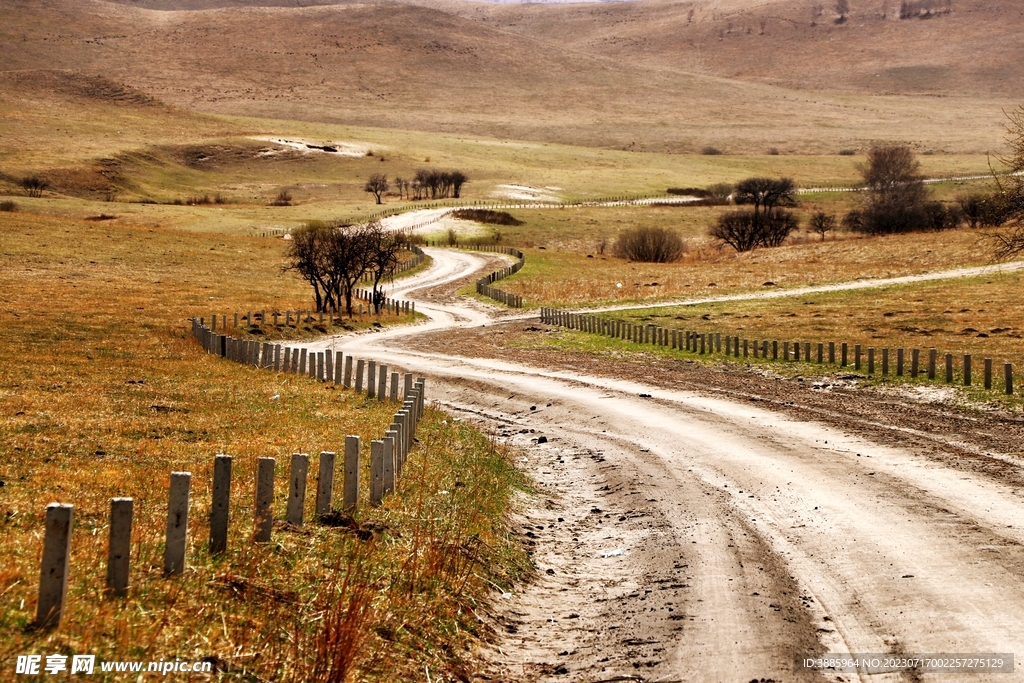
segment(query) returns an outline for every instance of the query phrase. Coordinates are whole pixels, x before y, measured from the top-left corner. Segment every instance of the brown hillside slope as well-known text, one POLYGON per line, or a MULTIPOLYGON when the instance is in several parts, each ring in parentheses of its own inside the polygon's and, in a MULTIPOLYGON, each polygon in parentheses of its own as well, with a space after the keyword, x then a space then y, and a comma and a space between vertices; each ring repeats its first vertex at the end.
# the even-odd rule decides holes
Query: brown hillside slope
POLYGON ((653 1, 558 5, 495 5, 484 3, 447 3, 445 8, 491 26, 581 51, 636 63, 669 67, 708 75, 760 81, 791 87, 883 93, 918 93, 1024 98, 1024 79, 1020 78, 1019 65, 1024 59, 1024 7, 1017 3, 970 0, 935 1, 935 11, 899 21, 897 0, 869 0, 850 3, 853 11, 838 25, 833 3, 798 0, 772 0, 756 3, 661 2, 653 1), (814 7, 825 7, 820 15, 814 7))
MULTIPOLYGON (((465 133, 635 149, 692 152, 710 144, 729 152, 762 152, 768 145, 795 152, 829 152, 881 140, 911 141, 922 148, 979 153, 996 146, 1001 136, 1001 108, 1017 103, 1014 97, 996 93, 986 97, 866 97, 858 93, 813 92, 731 78, 694 74, 668 63, 657 50, 601 54, 584 51, 567 36, 588 32, 541 5, 517 8, 531 16, 548 16, 571 28, 530 37, 437 8, 389 3, 301 7, 239 7, 198 11, 156 11, 92 0, 7 0, 0 32, 0 61, 6 69, 75 69, 134 86, 163 101, 197 111, 465 133)), ((568 5, 567 12, 625 11, 618 5, 601 4, 591 11, 568 5)), ((631 11, 666 12, 674 6, 639 3, 631 11)), ((604 30, 594 18, 590 32, 604 30)))

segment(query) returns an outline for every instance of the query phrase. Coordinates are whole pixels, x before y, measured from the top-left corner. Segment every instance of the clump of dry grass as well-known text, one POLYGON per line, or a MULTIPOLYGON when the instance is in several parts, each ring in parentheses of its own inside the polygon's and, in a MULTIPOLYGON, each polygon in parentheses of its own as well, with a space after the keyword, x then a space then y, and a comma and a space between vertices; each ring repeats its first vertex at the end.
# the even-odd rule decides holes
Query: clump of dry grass
POLYGON ((505 454, 479 434, 428 409, 399 490, 378 509, 362 509, 353 520, 362 534, 345 527, 277 527, 272 545, 249 544, 254 524, 250 502, 258 456, 277 456, 276 517, 283 518, 287 453, 341 450, 345 434, 358 434, 367 446, 389 424, 395 407, 299 377, 256 370, 203 354, 189 335, 188 317, 207 306, 245 311, 255 301, 274 306, 303 296, 303 286, 280 271, 280 245, 272 241, 184 234, 156 229, 48 218, 18 213, 4 225, 8 264, 0 275, 4 303, 0 317, 0 394, 4 408, 0 429, 0 527, 0 660, 24 653, 95 653, 103 659, 212 658, 217 669, 234 677, 304 681, 325 670, 369 680, 395 680, 409 667, 451 671, 480 627, 467 606, 487 599, 484 578, 521 570, 525 559, 504 538, 501 519, 512 488, 523 484, 505 454), (70 583, 64 622, 53 633, 31 630, 45 505, 53 500, 75 504, 70 583), (174 469, 193 472, 189 569, 181 577, 163 578, 161 560, 169 473, 174 469), (126 600, 103 600, 109 499, 117 495, 135 498, 131 593, 126 600), (235 456, 229 552, 216 559, 206 554, 214 453, 235 456), (341 644, 352 641, 354 653, 341 668, 324 659, 341 644))

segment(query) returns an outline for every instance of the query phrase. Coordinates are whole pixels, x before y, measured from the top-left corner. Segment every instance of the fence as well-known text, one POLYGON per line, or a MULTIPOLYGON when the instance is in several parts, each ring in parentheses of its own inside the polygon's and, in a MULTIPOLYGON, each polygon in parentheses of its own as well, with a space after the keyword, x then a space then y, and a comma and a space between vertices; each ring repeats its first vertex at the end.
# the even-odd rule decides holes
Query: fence
MULTIPOLYGON (((404 375, 403 403, 383 437, 370 443, 369 504, 377 506, 396 489, 413 444, 415 433, 425 407, 425 379, 404 375)), ((61 622, 68 586, 74 505, 54 503, 47 506, 36 619, 36 626, 54 628, 61 622)), ((188 530, 192 473, 170 472, 169 481, 163 574, 168 577, 183 573, 187 566, 188 530)), ((106 588, 107 596, 120 597, 129 593, 134 498, 111 498, 106 588)), ((207 550, 212 556, 228 552, 231 500, 232 456, 215 455, 207 550)), ((275 494, 275 459, 260 457, 254 484, 255 503, 252 542, 265 544, 271 540, 274 521, 272 511, 275 494)), ((296 526, 304 526, 309 464, 309 455, 298 453, 291 455, 285 521, 296 526)), ((361 437, 346 435, 342 471, 342 509, 351 512, 360 507, 361 437)), ((336 452, 322 451, 319 456, 314 508, 317 521, 333 511, 336 452)), ((228 344, 224 335, 218 335, 195 319, 192 332, 208 351, 208 345, 245 349, 240 339, 228 344)), ((381 364, 378 382, 368 381, 369 395, 386 400, 388 368, 381 364)), ((390 375, 390 401, 398 402, 399 374, 393 371, 390 375)), ((315 364, 322 380, 325 354, 319 353, 315 364)), ((341 368, 342 354, 337 353, 335 366, 341 368)), ((359 387, 364 363, 359 359, 359 387)), ((375 363, 371 360, 369 378, 373 376, 375 363)), ((347 372, 352 368, 350 356, 345 365, 347 372)))
MULTIPOLYGON (((923 364, 921 349, 912 348, 908 358, 905 348, 897 348, 894 359, 890 348, 864 348, 859 344, 828 342, 760 340, 723 335, 719 332, 703 332, 660 327, 652 324, 638 325, 619 320, 606 319, 596 315, 575 313, 542 307, 541 322, 586 332, 600 334, 637 343, 664 347, 704 355, 719 354, 729 357, 751 357, 765 360, 838 364, 842 368, 851 366, 851 350, 853 370, 866 370, 867 376, 874 376, 878 370, 881 376, 911 377, 916 379, 922 374, 935 381, 941 371, 946 384, 953 384, 956 376, 953 353, 943 353, 940 367, 940 352, 934 348, 927 349, 927 358, 923 364)), ((972 386, 974 382, 972 354, 963 354, 958 374, 964 386, 972 386)), ((1008 395, 1015 393, 1012 363, 1003 363, 1003 392, 1008 395)), ((982 385, 987 391, 993 388, 993 359, 984 357, 982 385)))

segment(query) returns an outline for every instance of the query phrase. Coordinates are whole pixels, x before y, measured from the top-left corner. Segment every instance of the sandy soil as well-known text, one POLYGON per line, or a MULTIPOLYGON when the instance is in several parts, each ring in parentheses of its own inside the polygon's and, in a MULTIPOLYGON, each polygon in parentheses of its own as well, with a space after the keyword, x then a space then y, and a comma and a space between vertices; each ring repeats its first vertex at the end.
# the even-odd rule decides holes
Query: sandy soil
POLYGON ((416 306, 433 319, 415 328, 331 340, 334 347, 426 375, 430 399, 523 448, 523 467, 535 480, 539 494, 524 500, 516 524, 537 565, 537 580, 496 598, 488 619, 501 636, 481 654, 479 680, 525 681, 978 680, 1012 680, 1022 675, 893 673, 878 675, 810 672, 795 665, 797 658, 822 652, 926 653, 1012 653, 1024 643, 1024 510, 1020 418, 895 392, 868 391, 839 376, 828 382, 783 380, 752 369, 654 361, 641 355, 617 360, 547 351, 530 342, 558 332, 533 320, 494 321, 484 304, 466 305, 442 293, 488 263, 481 255, 436 250, 434 268, 423 277, 433 292, 416 306))

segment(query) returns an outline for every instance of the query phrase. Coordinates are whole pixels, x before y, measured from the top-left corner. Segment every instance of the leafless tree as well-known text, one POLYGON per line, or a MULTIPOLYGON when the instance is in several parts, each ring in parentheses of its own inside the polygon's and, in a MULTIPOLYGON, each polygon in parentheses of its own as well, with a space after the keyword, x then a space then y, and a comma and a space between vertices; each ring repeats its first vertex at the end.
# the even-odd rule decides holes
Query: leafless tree
POLYGON ((389 190, 390 185, 385 174, 380 173, 376 173, 371 175, 364 187, 364 191, 371 193, 375 196, 376 204, 382 204, 382 194, 389 190))
POLYGON ((397 267, 401 262, 401 253, 407 250, 410 240, 410 235, 402 232, 392 232, 385 230, 379 220, 367 225, 365 234, 367 254, 367 277, 373 281, 373 302, 376 313, 380 313, 384 298, 380 285, 382 280, 393 276, 397 267))
POLYGON ((779 246, 798 226, 798 218, 782 207, 795 205, 795 185, 790 178, 777 179, 756 177, 744 180, 736 185, 733 197, 735 203, 753 205, 753 210, 740 210, 721 215, 715 225, 710 228, 709 234, 739 251, 748 251, 758 246, 769 247, 779 246))
POLYGON ((823 211, 817 211, 812 216, 810 220, 810 226, 812 231, 819 233, 823 242, 827 233, 834 230, 837 224, 837 220, 834 214, 830 214, 823 211))
POLYGON ((993 207, 1010 227, 1008 231, 992 234, 996 246, 996 256, 1001 259, 1016 256, 1024 251, 1024 176, 1018 175, 1024 171, 1024 106, 1019 106, 1006 114, 1008 121, 1006 129, 1006 137, 1010 152, 999 160, 1009 168, 1010 174, 1002 178, 993 173, 997 188, 989 200, 993 207))
POLYGON ((919 170, 920 165, 910 147, 900 145, 871 147, 867 155, 867 163, 859 166, 866 186, 866 204, 863 210, 862 231, 872 234, 887 234, 903 232, 928 227, 929 222, 925 210, 928 194, 919 170))

